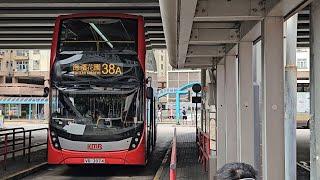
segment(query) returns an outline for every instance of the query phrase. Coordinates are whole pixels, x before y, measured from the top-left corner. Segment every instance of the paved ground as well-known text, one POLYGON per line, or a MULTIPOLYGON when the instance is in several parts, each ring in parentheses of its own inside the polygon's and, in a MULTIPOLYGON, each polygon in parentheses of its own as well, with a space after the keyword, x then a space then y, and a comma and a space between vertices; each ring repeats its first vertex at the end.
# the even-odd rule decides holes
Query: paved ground
POLYGON ((42 163, 47 162, 47 157, 46 155, 47 151, 46 149, 43 149, 32 152, 31 153, 30 160, 31 160, 29 164, 28 161, 28 157, 27 155, 25 156, 20 155, 18 156, 14 159, 11 158, 7 160, 6 165, 6 169, 5 171, 3 164, 4 166, 3 161, 1 162, 0 175, 0 179, 4 178, 21 171, 26 169, 34 167, 34 166, 42 163))
MULTIPOLYGON (((44 178, 57 179, 152 179, 161 163, 162 160, 171 142, 174 127, 176 126, 175 123, 166 124, 160 123, 158 125, 158 138, 157 147, 150 162, 146 168, 140 167, 123 167, 119 166, 107 167, 98 167, 91 166, 72 168, 65 166, 51 166, 44 171, 39 172, 25 179, 40 179, 44 178)), ((192 123, 188 123, 188 125, 181 126, 177 126, 178 143, 177 172, 177 179, 207 179, 207 174, 202 169, 201 165, 197 161, 197 155, 195 142, 195 128, 192 123)), ((28 168, 46 161, 46 151, 44 146, 33 150, 31 158, 31 163, 27 163, 27 157, 19 156, 23 152, 17 153, 15 161, 9 157, 7 169, 8 170, 4 171, 3 162, 0 162, 0 178, 24 169, 28 168)), ((33 122, 15 122, 13 121, 4 123, 6 128, 19 127, 23 127, 26 129, 32 129, 45 127, 49 126, 45 123, 33 122)), ((37 143, 46 141, 47 136, 45 131, 32 133, 32 142, 37 143)), ((306 170, 298 166, 297 168, 298 180, 309 179, 309 172, 306 170)), ((168 179, 169 167, 169 160, 165 165, 163 172, 160 179, 168 179)), ((307 131, 305 130, 297 130, 298 135, 300 131, 307 131)), ((0 160, 4 159, 0 156, 0 160)), ((170 161, 170 156, 168 158, 170 161)))
MULTIPOLYGON (((178 126, 177 129, 177 168, 176 175, 178 180, 185 180, 189 179, 196 180, 204 180, 208 178, 208 174, 203 169, 201 165, 198 161, 196 139, 195 133, 195 128, 191 127, 184 127, 178 126)), ((167 162, 162 175, 160 179, 169 179, 169 168, 170 164, 171 163, 167 162)), ((169 158, 170 160, 170 155, 169 158)))
POLYGON ((60 166, 50 166, 46 169, 30 176, 25 178, 26 180, 41 179, 59 180, 68 179, 116 179, 153 179, 170 144, 172 139, 173 131, 173 125, 158 124, 158 136, 156 148, 151 159, 146 167, 136 167, 114 166, 90 166, 70 167, 62 165, 60 166))

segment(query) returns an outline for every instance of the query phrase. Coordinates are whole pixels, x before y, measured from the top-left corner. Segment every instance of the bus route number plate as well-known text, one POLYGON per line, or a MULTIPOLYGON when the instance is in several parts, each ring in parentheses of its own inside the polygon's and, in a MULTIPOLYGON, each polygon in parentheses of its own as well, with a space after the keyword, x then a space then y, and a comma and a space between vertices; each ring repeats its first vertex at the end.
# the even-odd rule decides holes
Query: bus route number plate
POLYGON ((84 161, 85 164, 105 164, 105 159, 103 158, 85 158, 84 161))

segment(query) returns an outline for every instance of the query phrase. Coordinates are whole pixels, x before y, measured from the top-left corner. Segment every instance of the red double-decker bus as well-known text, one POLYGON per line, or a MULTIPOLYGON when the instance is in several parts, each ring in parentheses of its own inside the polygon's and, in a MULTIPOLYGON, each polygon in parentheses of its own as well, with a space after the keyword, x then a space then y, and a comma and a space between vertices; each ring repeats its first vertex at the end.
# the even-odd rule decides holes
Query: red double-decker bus
POLYGON ((59 16, 56 20, 51 50, 50 87, 49 93, 50 107, 50 116, 48 144, 48 164, 111 164, 142 165, 146 164, 150 153, 154 147, 156 138, 154 109, 155 103, 151 86, 151 78, 146 78, 145 57, 146 53, 143 17, 123 14, 75 14, 73 15, 59 16))

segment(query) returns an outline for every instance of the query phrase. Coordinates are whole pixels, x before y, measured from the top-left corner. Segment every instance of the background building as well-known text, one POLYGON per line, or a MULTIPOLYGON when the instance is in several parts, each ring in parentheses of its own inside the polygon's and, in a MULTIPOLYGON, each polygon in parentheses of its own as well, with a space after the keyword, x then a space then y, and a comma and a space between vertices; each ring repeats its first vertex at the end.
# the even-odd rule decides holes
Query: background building
POLYGON ((165 49, 158 50, 154 50, 154 56, 156 60, 158 76, 158 89, 162 89, 167 88, 167 76, 168 78, 167 72, 173 69, 169 63, 167 50, 165 49))
MULTIPOLYGON (((157 50, 154 50, 154 55, 157 63, 158 81, 158 90, 165 89, 178 89, 188 84, 196 82, 201 82, 201 70, 185 69, 181 70, 181 69, 177 70, 172 67, 169 63, 168 54, 166 49, 161 49, 157 50)), ((173 115, 176 112, 175 107, 176 95, 177 94, 173 93, 159 98, 159 102, 162 106, 163 112, 164 117, 168 116, 168 109, 174 109, 173 115)), ((190 110, 192 110, 188 112, 194 111, 194 104, 191 103, 191 98, 193 95, 191 88, 186 90, 190 93, 180 95, 180 111, 184 107, 190 110)))
POLYGON ((6 50, 0 50, 0 108, 5 116, 8 117, 10 113, 13 118, 26 119, 46 119, 49 110, 47 98, 43 98, 44 87, 48 86, 49 72, 50 50, 14 50, 8 49, 6 50))
POLYGON ((309 48, 297 48, 296 58, 297 70, 297 123, 298 127, 301 126, 305 126, 307 121, 310 119, 310 78, 309 80, 310 74, 310 55, 309 48))

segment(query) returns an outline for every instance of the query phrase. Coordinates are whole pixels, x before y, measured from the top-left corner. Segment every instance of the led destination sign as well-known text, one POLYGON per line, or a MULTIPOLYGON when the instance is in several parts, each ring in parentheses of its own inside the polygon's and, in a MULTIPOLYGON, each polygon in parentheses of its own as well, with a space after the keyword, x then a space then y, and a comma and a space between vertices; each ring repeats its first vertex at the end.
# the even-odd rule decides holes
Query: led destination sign
POLYGON ((122 75, 123 73, 123 66, 119 64, 115 64, 109 63, 111 64, 105 63, 103 64, 73 64, 72 66, 72 70, 75 75, 122 75))

